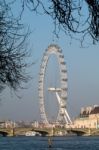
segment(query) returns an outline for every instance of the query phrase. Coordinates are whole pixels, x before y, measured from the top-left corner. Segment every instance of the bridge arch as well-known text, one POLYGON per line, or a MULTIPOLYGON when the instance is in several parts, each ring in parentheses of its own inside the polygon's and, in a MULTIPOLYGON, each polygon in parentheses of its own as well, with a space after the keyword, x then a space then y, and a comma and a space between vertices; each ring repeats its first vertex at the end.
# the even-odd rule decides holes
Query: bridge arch
POLYGON ((7 132, 1 131, 0 132, 0 136, 6 137, 8 134, 7 132))

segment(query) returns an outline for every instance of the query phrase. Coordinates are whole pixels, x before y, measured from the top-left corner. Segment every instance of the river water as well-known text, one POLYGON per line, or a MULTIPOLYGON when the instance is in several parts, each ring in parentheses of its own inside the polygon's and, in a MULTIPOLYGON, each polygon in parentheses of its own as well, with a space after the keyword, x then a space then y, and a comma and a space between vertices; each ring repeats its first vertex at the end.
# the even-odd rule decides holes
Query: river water
POLYGON ((98 135, 97 137, 83 137, 77 136, 79 137, 75 136, 70 136, 65 137, 52 137, 51 139, 52 143, 52 147, 50 148, 48 148, 48 137, 0 137, 0 150, 99 150, 99 139, 98 135))

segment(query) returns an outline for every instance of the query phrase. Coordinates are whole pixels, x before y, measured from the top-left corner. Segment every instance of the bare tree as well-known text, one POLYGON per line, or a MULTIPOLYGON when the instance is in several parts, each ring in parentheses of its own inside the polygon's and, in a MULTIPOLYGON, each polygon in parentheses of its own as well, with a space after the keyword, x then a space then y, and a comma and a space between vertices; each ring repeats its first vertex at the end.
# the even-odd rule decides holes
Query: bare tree
MULTIPOLYGON (((68 34, 72 36, 73 32, 75 35, 82 35, 82 37, 83 41, 85 37, 91 35, 91 38, 95 41, 99 41, 99 0, 49 0, 45 2, 44 0, 21 0, 22 12, 21 10, 20 18, 25 7, 26 5, 31 11, 35 11, 37 12, 40 10, 39 7, 43 10, 45 14, 49 15, 53 18, 55 25, 56 28, 57 26, 59 30, 62 29, 68 34)), ((9 4, 6 3, 6 0, 1 0, 0 3, 0 91, 7 85, 14 89, 16 89, 20 86, 20 82, 26 82, 27 80, 26 76, 24 75, 25 67, 27 66, 25 62, 24 63, 24 59, 27 55, 27 52, 24 44, 26 40, 27 36, 27 34, 22 34, 24 33, 23 29, 24 29, 23 25, 20 23, 20 19, 19 18, 18 19, 14 17, 12 11, 11 13, 10 4, 12 4, 17 0, 9 0, 9 4)))
POLYGON ((81 35, 83 41, 85 38, 85 37, 90 35, 91 39, 98 42, 99 40, 99 0, 49 0, 45 2, 44 0, 21 0, 21 1, 23 4, 23 11, 24 9, 24 5, 25 5, 32 11, 38 11, 39 7, 43 6, 42 7, 45 13, 49 15, 53 18, 55 25, 56 28, 57 26, 59 30, 61 29, 65 31, 65 33, 70 34, 68 35, 73 36, 73 33, 77 35, 78 37, 81 35))
POLYGON ((91 21, 89 25, 90 27, 90 31, 89 31, 93 39, 94 39, 98 41, 99 41, 99 0, 86 0, 86 1, 88 5, 91 19, 91 21))
POLYGON ((25 69, 27 65, 27 64, 25 61, 25 57, 28 57, 28 53, 26 49, 26 40, 28 35, 28 31, 26 32, 24 32, 24 28, 22 24, 20 24, 20 20, 14 17, 11 11, 10 6, 11 5, 6 4, 5 0, 1 0, 0 3, 0 92, 7 86, 15 90, 20 86, 22 82, 27 82, 28 78, 28 75, 25 74, 25 69))

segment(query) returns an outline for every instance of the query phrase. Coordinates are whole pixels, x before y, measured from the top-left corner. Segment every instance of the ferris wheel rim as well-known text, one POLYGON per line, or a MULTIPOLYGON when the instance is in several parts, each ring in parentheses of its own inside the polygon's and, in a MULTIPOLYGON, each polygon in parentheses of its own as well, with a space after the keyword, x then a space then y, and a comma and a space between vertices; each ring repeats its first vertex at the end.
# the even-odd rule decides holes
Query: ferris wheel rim
MULTIPOLYGON (((63 56, 62 51, 59 46, 55 44, 50 44, 52 45, 49 45, 45 52, 43 56, 41 65, 40 69, 39 84, 39 93, 40 107, 41 119, 42 119, 44 123, 48 123, 48 118, 45 112, 44 101, 44 82, 46 69, 49 58, 49 56, 53 54, 54 53, 57 57, 59 65, 60 71, 60 80, 61 88, 62 92, 61 93, 62 99, 64 103, 63 106, 59 106, 62 107, 66 107, 67 93, 67 74, 66 65, 64 59, 64 54, 63 56)), ((60 118, 58 117, 57 117, 56 121, 60 118)), ((59 117, 59 112, 58 115, 59 117)))

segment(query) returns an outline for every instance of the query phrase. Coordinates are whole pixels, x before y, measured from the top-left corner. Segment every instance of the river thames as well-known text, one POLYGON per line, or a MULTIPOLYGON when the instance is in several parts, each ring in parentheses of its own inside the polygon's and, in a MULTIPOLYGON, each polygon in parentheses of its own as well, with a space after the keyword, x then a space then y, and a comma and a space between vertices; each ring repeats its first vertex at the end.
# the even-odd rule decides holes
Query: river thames
POLYGON ((99 139, 98 135, 97 137, 88 137, 72 136, 74 137, 70 136, 71 137, 66 136, 68 137, 52 137, 51 142, 52 140, 52 147, 50 148, 48 148, 48 137, 0 137, 0 150, 99 150, 99 139))

